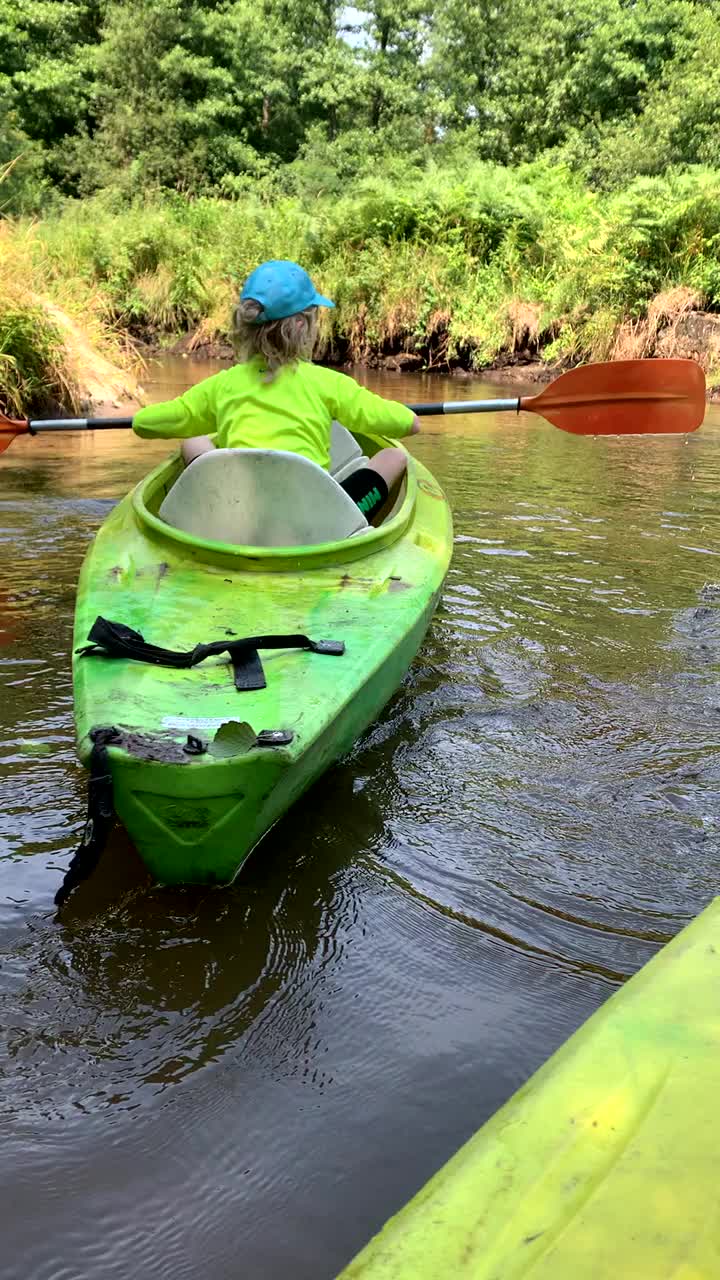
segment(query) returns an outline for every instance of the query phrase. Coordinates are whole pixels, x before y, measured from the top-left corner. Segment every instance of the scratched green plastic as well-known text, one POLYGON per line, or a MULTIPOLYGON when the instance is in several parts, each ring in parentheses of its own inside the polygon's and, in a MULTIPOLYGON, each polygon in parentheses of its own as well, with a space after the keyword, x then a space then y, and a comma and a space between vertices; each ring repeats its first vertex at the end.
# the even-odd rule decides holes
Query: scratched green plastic
MULTIPOLYGON (((295 650, 262 652, 268 688, 255 692, 236 692, 226 654, 187 671, 95 657, 74 659, 76 725, 80 757, 87 763, 92 728, 113 725, 125 734, 123 748, 110 747, 116 810, 153 875, 162 883, 224 883, 232 880, 253 847, 293 802, 366 729, 398 686, 420 645, 435 608, 453 547, 450 512, 442 491, 425 468, 413 460, 404 503, 390 521, 360 538, 315 547, 264 550, 203 542, 168 528, 155 513, 178 472, 177 459, 161 465, 109 515, 87 556, 78 587, 74 648, 82 646, 97 615, 132 626, 150 642, 181 651, 225 636, 301 632, 313 638, 343 640, 347 651, 342 658, 295 650), (293 730, 293 744, 282 748, 254 746, 258 731, 279 729, 293 730), (206 755, 190 757, 181 752, 189 733, 211 746, 206 755), (214 743, 221 725, 232 723, 214 743)), ((370 452, 383 442, 360 441, 370 452)))
POLYGON ((342 1280, 608 1280, 716 1280, 720 1275, 720 1194, 717 1187, 720 1156, 720 899, 716 901, 599 1010, 388 1224, 342 1274, 342 1280))

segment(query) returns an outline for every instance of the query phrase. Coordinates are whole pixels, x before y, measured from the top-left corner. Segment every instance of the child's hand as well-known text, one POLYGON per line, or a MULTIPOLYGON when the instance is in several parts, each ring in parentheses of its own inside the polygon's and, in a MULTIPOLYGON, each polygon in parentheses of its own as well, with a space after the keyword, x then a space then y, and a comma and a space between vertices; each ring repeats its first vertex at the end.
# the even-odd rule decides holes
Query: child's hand
POLYGON ((414 435, 419 433, 421 429, 420 418, 415 414, 413 421, 409 434, 410 435, 414 435))

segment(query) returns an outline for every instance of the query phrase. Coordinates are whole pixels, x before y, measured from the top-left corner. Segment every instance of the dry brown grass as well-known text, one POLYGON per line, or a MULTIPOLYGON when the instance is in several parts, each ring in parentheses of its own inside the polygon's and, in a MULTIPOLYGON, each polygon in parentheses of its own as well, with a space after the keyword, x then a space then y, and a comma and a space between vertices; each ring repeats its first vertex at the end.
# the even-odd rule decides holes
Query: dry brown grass
POLYGON ((421 299, 415 290, 408 293, 403 293, 391 300, 383 309, 381 328, 381 341, 383 346, 395 351, 401 344, 407 346, 408 337, 416 330, 421 310, 421 299))
POLYGON ((701 309, 704 300, 699 292, 687 286, 677 286, 656 295, 648 305, 646 317, 635 320, 629 320, 620 325, 616 332, 610 355, 610 359, 638 359, 655 355, 659 334, 663 332, 663 356, 674 355, 674 334, 682 318, 689 313, 701 309))
POLYGON ((362 302, 356 308, 352 321, 347 330, 347 339, 349 351, 353 360, 361 362, 367 359, 371 350, 371 343, 368 336, 368 310, 366 304, 362 302))
POLYGON ((428 368, 444 367, 449 363, 450 347, 450 325, 452 318, 452 313, 448 308, 439 307, 434 310, 428 318, 426 330, 429 352, 428 368))
POLYGON ((525 302, 518 298, 512 298, 507 307, 507 321, 511 333, 509 347, 511 353, 530 348, 536 349, 540 338, 540 326, 541 308, 537 304, 525 302))
POLYGON ((73 399, 84 409, 102 405, 117 407, 130 401, 139 402, 140 394, 137 379, 129 364, 137 362, 137 356, 130 348, 126 348, 125 367, 111 361, 93 343, 91 338, 79 323, 55 304, 44 298, 33 297, 34 304, 48 316, 60 336, 64 350, 64 374, 68 384, 74 388, 73 399))

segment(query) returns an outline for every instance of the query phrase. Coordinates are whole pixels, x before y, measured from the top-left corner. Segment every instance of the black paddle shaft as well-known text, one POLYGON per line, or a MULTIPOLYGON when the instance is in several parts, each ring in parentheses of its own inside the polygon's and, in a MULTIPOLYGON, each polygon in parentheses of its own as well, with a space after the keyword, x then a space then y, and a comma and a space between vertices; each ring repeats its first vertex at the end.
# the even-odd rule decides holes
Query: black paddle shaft
POLYGON ((132 428, 134 418, 116 417, 111 418, 89 418, 69 419, 31 420, 28 425, 29 433, 33 435, 44 431, 82 429, 92 430, 101 429, 132 428))

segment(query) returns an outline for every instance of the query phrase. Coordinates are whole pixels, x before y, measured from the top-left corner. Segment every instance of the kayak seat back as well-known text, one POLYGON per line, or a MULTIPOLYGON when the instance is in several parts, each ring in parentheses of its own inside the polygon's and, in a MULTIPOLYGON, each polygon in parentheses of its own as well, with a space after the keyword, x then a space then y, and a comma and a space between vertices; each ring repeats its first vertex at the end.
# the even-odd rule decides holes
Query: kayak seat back
POLYGON ((350 432, 337 421, 333 421, 331 431, 330 454, 330 474, 340 483, 360 468, 369 466, 369 459, 363 454, 362 449, 350 432))
POLYGON ((368 528, 367 521, 357 506, 330 474, 317 464, 297 454, 283 451, 244 449, 216 449, 201 456, 182 472, 160 506, 159 517, 168 524, 192 536, 229 544, 264 547, 313 545, 345 539, 368 528))

